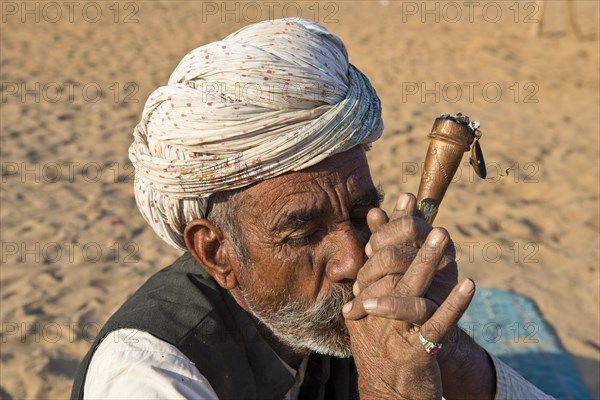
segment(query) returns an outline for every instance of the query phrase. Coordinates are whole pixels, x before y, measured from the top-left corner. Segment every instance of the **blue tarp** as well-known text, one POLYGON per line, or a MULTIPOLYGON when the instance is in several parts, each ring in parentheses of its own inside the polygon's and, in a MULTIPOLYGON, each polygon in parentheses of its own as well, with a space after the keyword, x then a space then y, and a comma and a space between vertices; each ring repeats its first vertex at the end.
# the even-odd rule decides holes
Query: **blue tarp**
POLYGON ((465 330, 483 347, 517 371, 528 380, 546 393, 558 399, 592 399, 580 377, 570 356, 564 351, 552 329, 541 317, 538 309, 532 301, 516 294, 496 289, 478 287, 475 297, 466 313, 460 321, 459 326, 465 330))

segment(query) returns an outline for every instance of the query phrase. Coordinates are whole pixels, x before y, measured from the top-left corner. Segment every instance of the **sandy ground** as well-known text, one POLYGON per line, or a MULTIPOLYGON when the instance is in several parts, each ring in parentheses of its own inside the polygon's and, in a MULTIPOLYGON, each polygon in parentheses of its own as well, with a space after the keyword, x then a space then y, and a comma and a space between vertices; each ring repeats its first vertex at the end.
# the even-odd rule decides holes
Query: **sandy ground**
POLYGON ((134 1, 78 3, 3 2, 1 27, 2 137, 1 219, 2 225, 0 398, 66 398, 76 366, 103 322, 143 282, 179 254, 153 235, 136 209, 126 153, 147 94, 163 83, 179 60, 191 49, 219 38, 261 17, 303 16, 321 22, 344 39, 352 62, 368 76, 382 99, 386 131, 369 156, 374 176, 388 194, 384 205, 389 210, 398 193, 416 190, 427 143, 426 136, 436 114, 460 111, 482 120, 483 145, 491 177, 480 182, 464 165, 449 192, 436 223, 447 228, 462 250, 459 265, 463 276, 473 278, 480 286, 497 287, 532 297, 571 355, 595 398, 600 397, 599 374, 599 68, 598 37, 599 2, 576 1, 576 17, 585 36, 581 41, 568 34, 563 1, 548 1, 544 36, 534 39, 529 34, 534 2, 514 1, 483 2, 471 10, 461 2, 364 2, 252 3, 134 1))

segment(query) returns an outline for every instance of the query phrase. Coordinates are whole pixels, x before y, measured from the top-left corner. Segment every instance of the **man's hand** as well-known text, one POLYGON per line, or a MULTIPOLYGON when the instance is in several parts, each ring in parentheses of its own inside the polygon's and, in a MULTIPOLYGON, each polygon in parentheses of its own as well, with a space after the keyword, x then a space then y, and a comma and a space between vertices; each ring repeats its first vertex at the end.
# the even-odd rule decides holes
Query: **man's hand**
MULTIPOLYGON (((420 341, 420 335, 430 342, 441 342, 453 328, 468 306, 474 293, 474 286, 471 280, 466 280, 452 290, 447 299, 425 320, 416 315, 428 308, 413 305, 419 304, 420 297, 426 289, 440 259, 430 257, 422 262, 413 262, 401 279, 397 280, 397 286, 403 288, 405 295, 396 297, 403 304, 408 305, 408 314, 414 312, 420 326, 407 322, 371 316, 357 320, 345 320, 350 334, 353 355, 359 375, 359 390, 361 399, 439 399, 442 395, 442 378, 434 355, 427 352, 420 341)), ((349 304, 344 309, 345 316, 351 312, 349 304)), ((418 253, 428 251, 426 245, 418 253)), ((432 238, 428 246, 436 245, 432 238)))
POLYGON ((359 272, 354 288, 356 298, 353 302, 352 311, 347 314, 346 318, 357 319, 369 314, 412 322, 423 321, 430 317, 435 309, 447 298, 452 289, 457 283, 458 276, 454 246, 446 230, 442 228, 434 229, 416 214, 416 199, 410 193, 400 196, 389 222, 386 214, 380 209, 374 209, 368 214, 367 221, 373 233, 366 247, 366 252, 369 259, 359 272), (400 297, 409 291, 414 287, 422 288, 417 298, 410 300, 400 297), (363 302, 369 299, 376 299, 369 301, 370 306, 377 300, 378 306, 367 311, 363 307, 363 302), (403 279, 404 275, 409 273, 414 276, 403 279), (407 271, 414 262, 414 267, 407 271))
MULTIPOLYGON (((361 319, 367 314, 422 325, 434 315, 439 304, 443 304, 457 282, 457 268, 454 259, 454 247, 445 229, 434 229, 422 219, 416 216, 416 199, 410 193, 400 196, 390 219, 381 209, 372 209, 368 216, 369 226, 373 234, 365 249, 369 259, 359 273, 354 289, 356 299, 345 307, 344 316, 348 319, 361 319)), ((456 334, 451 341, 446 343, 438 359, 444 386, 444 396, 449 399, 454 397, 471 398, 493 397, 495 392, 495 372, 490 357, 468 335, 453 325, 450 329, 456 334)), ((433 327, 440 326, 439 322, 434 322, 433 327)))

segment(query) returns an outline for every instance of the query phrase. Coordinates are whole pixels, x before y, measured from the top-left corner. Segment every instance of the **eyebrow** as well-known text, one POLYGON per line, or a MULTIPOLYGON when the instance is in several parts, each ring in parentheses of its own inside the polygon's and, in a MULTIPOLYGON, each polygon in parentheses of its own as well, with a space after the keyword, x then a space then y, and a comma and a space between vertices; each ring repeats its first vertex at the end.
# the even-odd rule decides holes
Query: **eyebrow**
MULTIPOLYGON (((322 217, 324 213, 324 210, 316 208, 306 208, 287 213, 281 222, 271 229, 271 233, 277 234, 278 233, 288 232, 300 229, 308 223, 312 222, 322 217)), ((380 186, 376 187, 370 186, 367 191, 360 195, 352 201, 352 209, 360 207, 379 207, 385 195, 380 186)))
POLYGON ((272 233, 280 233, 292 231, 296 230, 301 228, 307 224, 320 218, 323 214, 323 210, 314 208, 312 209, 302 209, 290 212, 286 214, 282 222, 278 224, 272 229, 272 233))
POLYGON ((375 207, 379 207, 383 201, 385 194, 382 189, 380 185, 376 186, 378 187, 370 186, 366 192, 360 195, 352 201, 352 208, 370 206, 375 207))

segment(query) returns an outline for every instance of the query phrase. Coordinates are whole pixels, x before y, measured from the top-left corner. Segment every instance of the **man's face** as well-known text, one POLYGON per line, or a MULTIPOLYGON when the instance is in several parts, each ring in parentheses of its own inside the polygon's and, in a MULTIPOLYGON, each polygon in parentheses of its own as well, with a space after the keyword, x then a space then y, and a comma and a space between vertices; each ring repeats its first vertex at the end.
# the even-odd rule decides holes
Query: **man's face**
POLYGON ((341 306, 352 299, 352 286, 359 270, 367 259, 363 249, 370 235, 366 220, 368 210, 379 205, 380 199, 371 179, 367 161, 362 149, 355 147, 349 151, 333 156, 314 166, 302 171, 289 173, 257 184, 244 191, 238 217, 250 260, 240 260, 242 265, 237 274, 241 293, 250 311, 267 326, 282 341, 296 350, 307 350, 343 357, 351 356, 349 337, 341 315, 341 306))

